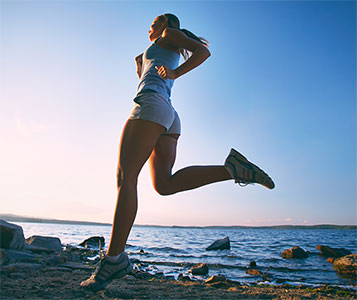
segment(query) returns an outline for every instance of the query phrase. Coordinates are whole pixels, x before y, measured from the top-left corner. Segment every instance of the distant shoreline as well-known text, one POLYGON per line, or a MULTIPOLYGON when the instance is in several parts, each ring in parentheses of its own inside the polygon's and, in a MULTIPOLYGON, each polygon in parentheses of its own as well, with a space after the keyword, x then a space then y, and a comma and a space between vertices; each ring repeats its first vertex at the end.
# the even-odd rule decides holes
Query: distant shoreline
MULTIPOLYGON (((285 225, 263 226, 179 226, 175 225, 171 226, 157 225, 144 225, 136 224, 133 226, 142 227, 152 227, 175 228, 197 228, 226 229, 336 229, 355 230, 357 229, 357 225, 335 225, 331 224, 309 225, 285 225)), ((21 216, 10 214, 0 214, 0 219, 10 222, 42 223, 49 224, 61 224, 84 225, 106 226, 110 226, 113 224, 107 223, 93 222, 85 221, 81 221, 63 220, 51 219, 28 217, 21 216)))

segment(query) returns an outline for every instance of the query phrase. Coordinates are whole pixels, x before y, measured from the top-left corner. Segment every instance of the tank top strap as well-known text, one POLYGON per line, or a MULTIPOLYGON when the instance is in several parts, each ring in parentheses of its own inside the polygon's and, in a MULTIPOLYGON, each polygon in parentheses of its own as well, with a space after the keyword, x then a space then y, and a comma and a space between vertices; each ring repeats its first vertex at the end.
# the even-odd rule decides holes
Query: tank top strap
POLYGON ((161 37, 160 35, 159 37, 155 39, 153 43, 156 44, 157 42, 161 37))

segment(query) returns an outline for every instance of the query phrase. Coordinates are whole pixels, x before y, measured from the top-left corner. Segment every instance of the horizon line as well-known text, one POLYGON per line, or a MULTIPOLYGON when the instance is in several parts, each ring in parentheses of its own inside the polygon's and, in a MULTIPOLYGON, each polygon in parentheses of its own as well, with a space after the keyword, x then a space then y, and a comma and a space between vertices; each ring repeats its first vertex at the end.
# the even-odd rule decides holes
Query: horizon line
MULTIPOLYGON (((267 225, 168 225, 146 224, 135 224, 135 222, 133 226, 147 226, 158 227, 191 228, 232 228, 236 227, 253 228, 258 228, 281 227, 325 227, 356 227, 357 229, 357 224, 342 224, 344 225, 336 224, 289 224, 267 225)), ((69 224, 88 225, 112 226, 112 223, 97 222, 91 221, 73 220, 51 219, 36 217, 24 216, 13 214, 4 214, 0 213, 0 219, 4 219, 6 221, 20 222, 41 223, 69 224)))

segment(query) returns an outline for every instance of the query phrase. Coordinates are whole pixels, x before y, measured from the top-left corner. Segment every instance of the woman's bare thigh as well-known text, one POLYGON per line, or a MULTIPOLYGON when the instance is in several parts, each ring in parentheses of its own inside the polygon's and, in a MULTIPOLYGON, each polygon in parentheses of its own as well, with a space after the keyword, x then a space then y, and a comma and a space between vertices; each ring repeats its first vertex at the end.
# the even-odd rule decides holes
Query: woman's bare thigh
POLYGON ((176 134, 174 135, 161 135, 156 144, 152 152, 149 160, 150 170, 151 175, 154 188, 159 192, 164 188, 166 188, 170 180, 171 175, 173 166, 176 158, 177 141, 180 135, 176 134))
POLYGON ((141 169, 149 157, 162 133, 165 132, 165 128, 157 123, 140 119, 131 120, 131 119, 126 122, 124 127, 120 143, 118 165, 118 179, 122 179, 126 178, 131 179, 136 179, 141 169))

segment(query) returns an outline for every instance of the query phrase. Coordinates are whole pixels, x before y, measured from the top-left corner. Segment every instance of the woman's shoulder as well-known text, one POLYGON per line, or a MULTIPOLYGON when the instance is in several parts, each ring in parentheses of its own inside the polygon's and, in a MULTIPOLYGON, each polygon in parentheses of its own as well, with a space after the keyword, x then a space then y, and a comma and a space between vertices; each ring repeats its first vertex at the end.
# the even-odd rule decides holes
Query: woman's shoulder
POLYGON ((160 38, 159 37, 155 43, 159 46, 175 52, 179 54, 180 52, 180 48, 177 43, 178 37, 179 36, 183 33, 176 29, 172 28, 165 28, 160 38))
POLYGON ((171 28, 165 28, 162 34, 162 37, 166 42, 168 44, 173 48, 178 49, 185 49, 191 52, 192 52, 196 49, 201 48, 207 49, 198 37, 194 38, 192 38, 189 36, 182 30, 171 28))
POLYGON ((178 29, 167 27, 163 30, 162 37, 172 41, 174 41, 181 38, 185 38, 186 36, 183 32, 178 29))

